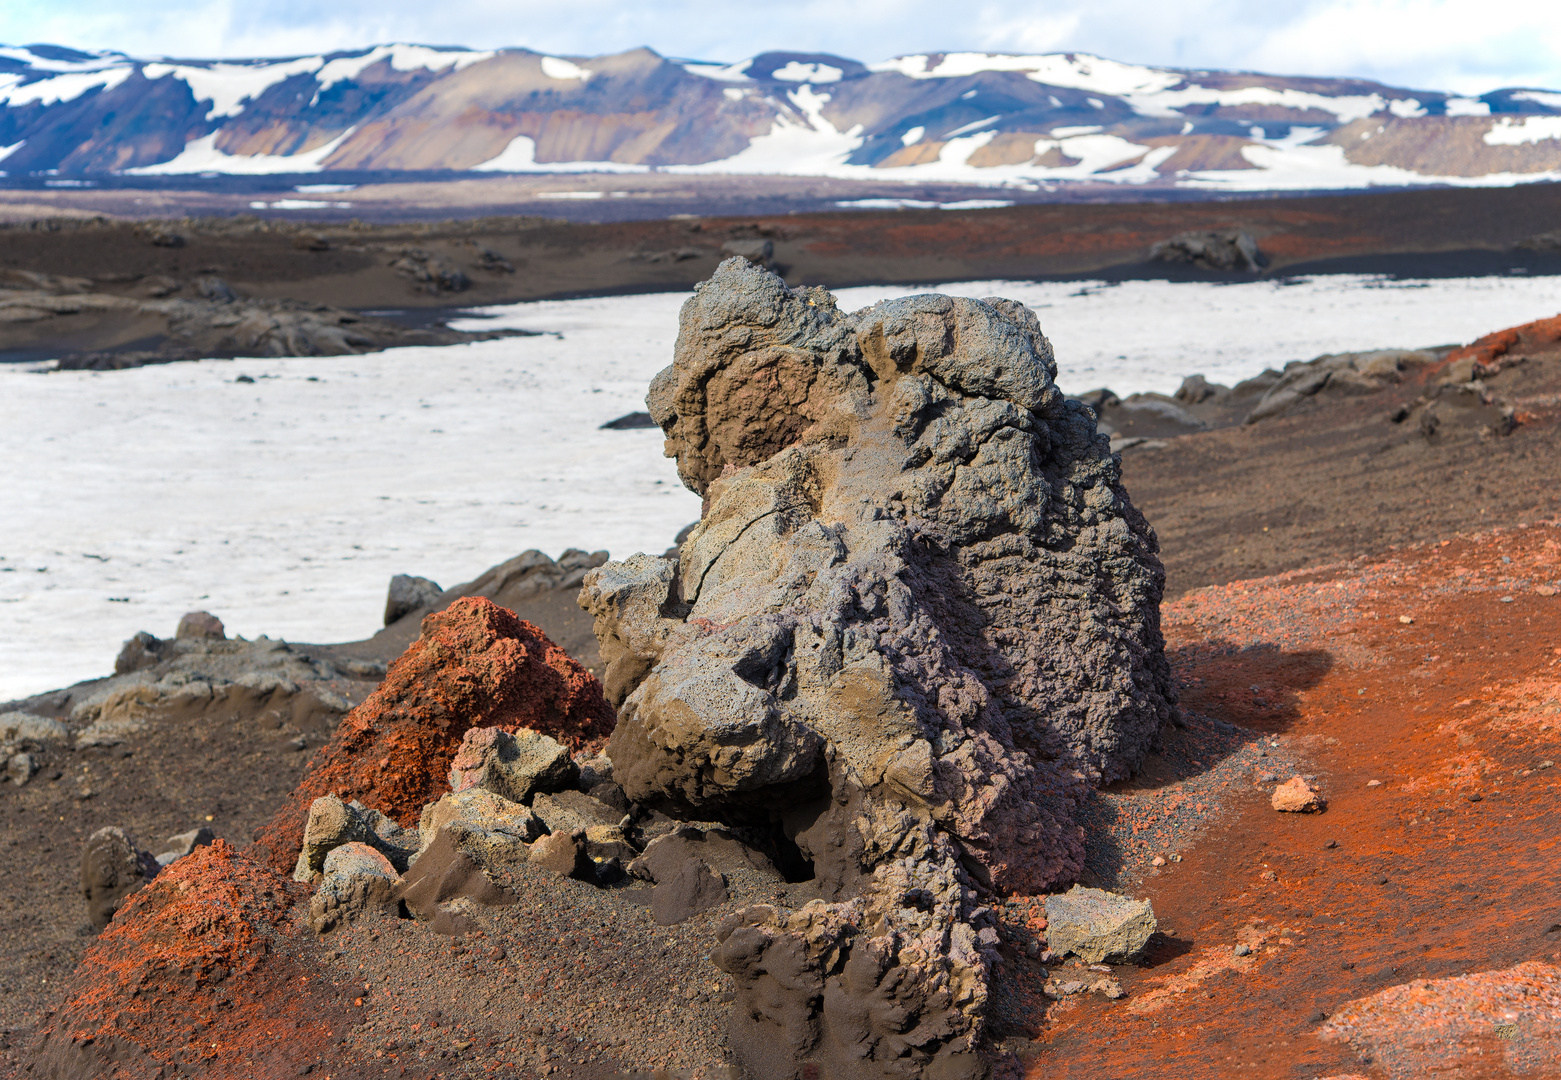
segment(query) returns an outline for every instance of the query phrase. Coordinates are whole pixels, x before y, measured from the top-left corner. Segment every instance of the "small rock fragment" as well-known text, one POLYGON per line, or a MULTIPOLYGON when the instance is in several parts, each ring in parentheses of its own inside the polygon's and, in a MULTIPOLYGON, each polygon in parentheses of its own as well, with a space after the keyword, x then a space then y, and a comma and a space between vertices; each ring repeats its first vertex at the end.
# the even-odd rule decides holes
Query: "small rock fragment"
POLYGON ((1071 953, 1089 962, 1100 962, 1110 958, 1127 960, 1140 953, 1157 927, 1150 902, 1076 885, 1068 893, 1046 897, 1047 945, 1057 954, 1071 953))
POLYGON ((1271 805, 1275 811, 1301 813, 1322 811, 1325 804, 1321 797, 1303 778, 1296 776, 1276 788, 1271 798, 1271 805))
POLYGON ((196 829, 169 837, 166 842, 168 848, 156 857, 159 866, 165 867, 178 859, 190 854, 198 847, 211 844, 215 839, 215 833, 209 825, 202 825, 196 829))
POLYGON ((12 744, 30 742, 41 744, 50 743, 62 743, 69 739, 69 729, 60 721, 20 711, 0 713, 0 744, 12 744))
POLYGON ((1158 867, 1162 867, 1166 865, 1166 860, 1160 856, 1155 856, 1151 861, 1153 866, 1158 867))
POLYGON ((1381 786, 1382 781, 1374 779, 1369 781, 1368 781, 1366 785, 1368 788, 1372 788, 1381 786))
POLYGON ((83 845, 81 868, 81 887, 92 923, 99 929, 106 927, 125 898, 155 877, 159 869, 154 857, 140 850, 121 828, 111 826, 97 829, 83 845))
POLYGON ((537 793, 560 792, 574 787, 579 775, 579 770, 566 747, 550 737, 527 729, 520 729, 512 734, 495 727, 468 729, 449 770, 449 780, 452 791, 458 792, 473 788, 482 788, 515 802, 529 805, 537 793))
POLYGON ((386 857, 364 842, 350 842, 332 849, 324 859, 324 878, 310 902, 310 926, 317 933, 324 933, 341 923, 351 921, 370 910, 387 909, 393 905, 392 894, 397 881, 396 871, 386 857))
POLYGON ((583 831, 578 835, 560 832, 545 836, 532 845, 529 860, 532 864, 553 871, 559 875, 593 883, 597 877, 595 865, 590 858, 585 845, 583 831))
POLYGON ((482 830, 512 835, 521 842, 530 843, 549 831, 543 821, 529 808, 485 789, 474 788, 447 795, 425 807, 419 826, 423 848, 427 847, 442 829, 457 822, 482 830))
POLYGON ((39 768, 38 762, 32 753, 18 753, 11 756, 7 762, 7 776, 10 781, 18 786, 25 785, 35 775, 39 768))
POLYGON ((1406 615, 1402 615, 1397 618, 1399 622, 1406 625, 1413 624, 1415 620, 1414 617, 1406 615))
POLYGON ((437 583, 426 578, 402 574, 393 576, 389 584, 386 607, 384 613, 384 625, 388 626, 421 607, 433 605, 444 592, 437 583))
POLYGON ((225 628, 221 620, 211 613, 203 611, 195 611, 183 615, 177 625, 175 639, 208 639, 225 640, 225 628))
POLYGON ((1247 944, 1238 944, 1234 949, 1234 956, 1243 957, 1251 955, 1252 949, 1247 944))

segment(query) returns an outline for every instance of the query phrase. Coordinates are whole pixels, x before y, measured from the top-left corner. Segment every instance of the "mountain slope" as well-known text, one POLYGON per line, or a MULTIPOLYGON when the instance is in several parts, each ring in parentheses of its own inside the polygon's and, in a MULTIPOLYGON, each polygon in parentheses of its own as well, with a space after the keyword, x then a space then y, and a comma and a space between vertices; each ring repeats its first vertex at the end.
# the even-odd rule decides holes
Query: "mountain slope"
POLYGON ((11 175, 489 171, 645 171, 810 175, 1034 186, 1072 181, 1244 190, 1330 188, 1437 183, 1480 185, 1561 179, 1561 92, 1505 88, 1474 99, 1362 81, 1142 67, 1081 54, 1019 55, 956 53, 900 57, 874 65, 823 54, 767 53, 733 65, 669 60, 647 49, 591 58, 549 56, 518 48, 487 52, 397 44, 350 52, 256 62, 140 60, 117 53, 88 54, 51 46, 0 47, 0 169, 11 175))

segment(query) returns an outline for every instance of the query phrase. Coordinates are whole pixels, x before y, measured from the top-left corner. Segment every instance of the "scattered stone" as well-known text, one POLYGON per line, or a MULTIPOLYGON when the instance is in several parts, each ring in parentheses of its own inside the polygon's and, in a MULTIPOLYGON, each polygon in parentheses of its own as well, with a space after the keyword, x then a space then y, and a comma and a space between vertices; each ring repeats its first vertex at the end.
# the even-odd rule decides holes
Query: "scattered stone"
POLYGON ((1260 783, 1274 783, 1278 781, 1278 777, 1276 773, 1269 772, 1262 774, 1259 778, 1260 783))
POLYGON ((1238 957, 1245 957, 1251 955, 1252 949, 1247 944, 1237 944, 1234 949, 1234 955, 1238 957))
POLYGON ((80 873, 81 889, 87 904, 90 921, 100 930, 107 926, 125 899, 155 877, 160 868, 154 856, 140 850, 121 828, 110 826, 99 829, 91 834, 83 846, 80 873))
POLYGON ((639 411, 629 413, 600 425, 600 430, 633 430, 654 428, 658 426, 648 412, 639 411))
POLYGON ((453 901, 465 899, 484 906, 515 904, 516 897, 492 879, 484 866, 498 866, 507 861, 522 863, 528 854, 526 846, 508 837, 501 837, 501 844, 492 844, 493 835, 466 829, 457 823, 441 831, 404 874, 392 893, 393 900, 404 902, 415 918, 432 924, 435 931, 454 932, 449 919, 441 917, 441 909, 453 901))
POLYGON ((252 853, 280 871, 293 869, 313 799, 327 794, 364 800, 397 821, 412 824, 426 805, 448 790, 447 773, 467 730, 474 727, 526 728, 555 738, 566 745, 583 746, 608 735, 615 719, 595 677, 533 626, 483 597, 466 597, 423 619, 421 637, 409 647, 369 698, 351 712, 328 744, 316 751, 303 778, 282 809, 257 831, 252 853))
POLYGON ((522 843, 531 843, 549 831, 543 821, 529 808, 485 789, 475 788, 449 794, 425 807, 419 823, 422 847, 426 848, 442 830, 455 823, 461 823, 475 829, 510 835, 522 843))
POLYGON ((175 640, 199 638, 225 640, 225 628, 220 619, 210 613, 203 611, 195 611, 183 615, 176 626, 175 640))
POLYGON ((1088 962, 1098 963, 1109 959, 1130 960, 1141 952, 1156 929, 1156 922, 1150 902, 1076 885, 1065 894, 1048 896, 1045 901, 1048 947, 1057 954, 1072 954, 1088 962))
POLYGON ((328 795, 316 799, 311 803, 303 834, 302 846, 297 858, 293 874, 294 881, 311 882, 315 873, 323 873, 325 858, 332 849, 346 843, 367 841, 371 831, 367 819, 338 796, 328 795))
POLYGON ((556 832, 542 838, 532 845, 530 852, 530 863, 563 876, 594 883, 597 878, 596 868, 586 849, 584 830, 574 833, 556 832))
POLYGON ((435 604, 443 594, 441 587, 430 579, 402 574, 392 576, 389 586, 384 616, 384 625, 388 626, 417 609, 435 604))
POLYGON ((1465 797, 1469 803, 1477 803, 1483 801, 1483 795, 1478 792, 1470 792, 1465 797))
POLYGON ((6 773, 9 780, 17 786, 22 786, 29 782, 39 769, 39 765, 35 756, 31 753, 21 752, 10 756, 7 762, 6 773))
POLYGON ((396 871, 385 857, 366 843, 352 842, 333 848, 325 858, 323 880, 311 899, 309 913, 310 928, 321 935, 341 923, 353 921, 366 912, 373 910, 390 911, 395 906, 392 897, 397 881, 396 871))
POLYGON ((190 854, 198 847, 209 845, 216 839, 213 829, 207 825, 202 825, 196 829, 169 837, 166 842, 167 849, 155 857, 159 867, 165 867, 177 860, 190 854))
POLYGON ((1258 273, 1268 261, 1261 253, 1255 239, 1243 229, 1225 229, 1203 232, 1186 232, 1156 243, 1150 249, 1150 261, 1195 265, 1207 269, 1226 272, 1235 271, 1258 273))
POLYGON ((1271 803, 1274 810, 1282 812, 1305 813, 1322 811, 1325 806, 1324 800, 1302 777, 1296 776, 1277 787, 1272 794, 1271 803))
POLYGON ((1535 592, 1542 597, 1552 597, 1556 595, 1558 590, 1555 587, 1547 585, 1540 585, 1535 588, 1535 592))
POLYGON ((1409 624, 1413 624, 1415 621, 1414 617, 1406 615, 1402 615, 1398 617, 1398 621, 1402 624, 1408 625, 1409 624))
POLYGON ((1166 859, 1157 855, 1151 861, 1152 865, 1156 867, 1162 867, 1166 865, 1166 859))
POLYGON ((40 746, 52 743, 63 743, 69 739, 69 729, 60 721, 20 711, 0 713, 0 745, 12 745, 35 744, 40 746))
POLYGON ((599 826, 617 827, 623 812, 579 791, 566 790, 553 794, 539 794, 533 801, 533 810, 546 824, 549 832, 567 832, 599 826))
POLYGON ((450 767, 449 781, 452 791, 460 792, 472 788, 482 788, 517 803, 530 804, 538 793, 561 792, 574 787, 580 773, 567 747, 547 736, 534 731, 519 729, 512 734, 497 727, 468 729, 450 767))
POLYGON ((1374 779, 1367 782, 1366 787, 1371 788, 1381 786, 1382 782, 1376 779, 1374 779))

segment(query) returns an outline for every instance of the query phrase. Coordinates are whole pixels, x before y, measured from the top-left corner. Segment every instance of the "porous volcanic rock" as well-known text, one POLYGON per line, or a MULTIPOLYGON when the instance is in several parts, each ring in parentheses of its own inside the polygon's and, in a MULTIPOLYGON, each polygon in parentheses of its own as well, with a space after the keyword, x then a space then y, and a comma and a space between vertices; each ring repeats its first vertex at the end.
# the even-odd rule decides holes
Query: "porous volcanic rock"
POLYGON ((408 828, 416 825, 424 805, 448 791, 447 772, 467 730, 473 727, 526 728, 546 734, 579 750, 601 740, 612 731, 614 716, 596 679, 530 623, 484 598, 464 598, 424 620, 421 636, 391 668, 376 692, 344 718, 333 739, 317 753, 287 804, 255 836, 272 868, 290 871, 298 854, 311 802, 324 794, 359 800, 408 828))
POLYGON ((1031 311, 1014 302, 928 295, 888 301, 848 316, 824 290, 796 289, 743 260, 727 260, 684 306, 673 365, 654 379, 647 401, 687 486, 705 497, 704 515, 673 561, 641 554, 587 574, 580 602, 595 616, 608 696, 621 710, 607 753, 627 797, 677 816, 775 825, 813 867, 821 899, 799 911, 755 907, 727 921, 714 959, 737 980, 731 1044, 754 1076, 899 1077, 980 1075, 981 1020, 997 934, 984 892, 1039 889, 1073 878, 1081 864, 1080 833, 1071 816, 1080 783, 1128 776, 1173 716, 1175 699, 1157 616, 1164 580, 1153 533, 1122 490, 1118 465, 1088 408, 1057 391, 1052 351, 1031 311))

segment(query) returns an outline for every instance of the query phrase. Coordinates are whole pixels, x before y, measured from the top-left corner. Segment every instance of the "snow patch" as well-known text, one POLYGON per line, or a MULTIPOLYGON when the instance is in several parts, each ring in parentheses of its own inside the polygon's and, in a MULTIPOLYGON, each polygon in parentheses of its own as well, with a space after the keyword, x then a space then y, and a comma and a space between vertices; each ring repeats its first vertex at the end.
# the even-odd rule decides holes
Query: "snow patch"
POLYGON ((797 61, 792 61, 771 72, 771 79, 782 81, 816 84, 826 84, 840 81, 844 74, 842 69, 822 63, 804 63, 797 61))
POLYGON ((1163 90, 1181 83, 1184 77, 1181 73, 1122 63, 1083 53, 1024 55, 964 52, 944 54, 938 58, 925 54, 898 57, 870 66, 873 71, 893 71, 916 79, 964 77, 988 71, 1014 71, 1026 73, 1028 78, 1042 84, 1118 96, 1163 90))
POLYGON ((538 163, 535 159, 535 141, 530 136, 516 136, 496 157, 471 167, 471 171, 527 173, 571 172, 605 172, 638 173, 649 171, 647 166, 600 161, 578 161, 555 163, 538 163))
POLYGON ((185 82, 189 87, 196 101, 209 101, 213 104, 204 117, 208 120, 233 117, 242 112, 245 104, 251 102, 271 86, 295 75, 316 73, 324 65, 323 57, 315 56, 274 64, 233 64, 215 63, 205 66, 153 63, 143 64, 142 73, 149 81, 171 76, 185 82))
POLYGON ((924 126, 916 126, 906 131, 901 137, 902 145, 907 147, 916 143, 921 140, 924 135, 926 130, 924 126))
POLYGON ((22 74, 9 74, 0 76, 0 105, 15 106, 36 103, 47 106, 75 100, 91 90, 98 89, 106 92, 122 84, 134 71, 133 67, 125 66, 97 71, 66 73, 24 84, 22 74))
POLYGON ((1561 93, 1529 90, 1516 92, 1511 95, 1511 100, 1530 101, 1551 108, 1561 110, 1561 93))
POLYGON ((551 56, 543 56, 540 62, 543 73, 551 79, 562 81, 577 80, 583 82, 587 81, 592 77, 593 72, 565 59, 551 56))
POLYGON ((186 144, 180 154, 166 162, 121 171, 127 175, 166 175, 211 172, 239 175, 252 175, 317 172, 322 170, 324 161, 355 131, 355 127, 349 129, 333 140, 313 150, 293 155, 232 155, 218 149, 215 143, 221 131, 214 132, 186 144))
POLYGON ((682 61, 681 66, 690 73, 721 82, 738 82, 747 83, 753 81, 746 73, 753 63, 751 58, 731 64, 722 64, 714 62, 696 61, 682 61))
POLYGON ((1469 116, 1486 116, 1490 114, 1490 107, 1487 102, 1476 99, 1454 97, 1446 99, 1444 103, 1445 113, 1448 117, 1469 116))
MULTIPOLYGON (((438 72, 448 69, 459 71, 466 67, 492 58, 496 53, 492 51, 440 50, 418 45, 393 44, 376 47, 361 55, 343 57, 326 62, 316 76, 320 93, 340 82, 355 80, 365 69, 386 60, 394 70, 406 72, 422 69, 438 72)), ((311 105, 320 99, 318 91, 311 105)))
POLYGON ((1493 146, 1502 145, 1511 146, 1535 143, 1544 140, 1561 139, 1561 116, 1529 116, 1517 122, 1503 117, 1482 137, 1485 144, 1493 146))

